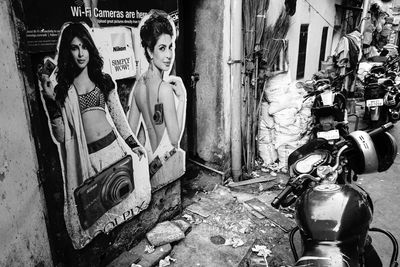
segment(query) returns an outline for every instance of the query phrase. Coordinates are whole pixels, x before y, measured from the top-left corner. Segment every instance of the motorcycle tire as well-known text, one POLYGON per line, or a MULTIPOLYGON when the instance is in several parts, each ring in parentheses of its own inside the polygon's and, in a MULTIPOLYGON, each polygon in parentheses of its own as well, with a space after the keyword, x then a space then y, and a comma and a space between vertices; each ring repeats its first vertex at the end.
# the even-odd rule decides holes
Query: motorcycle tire
POLYGON ((365 267, 383 267, 382 262, 378 254, 374 248, 372 244, 372 239, 369 235, 367 238, 366 244, 364 248, 364 255, 365 267))

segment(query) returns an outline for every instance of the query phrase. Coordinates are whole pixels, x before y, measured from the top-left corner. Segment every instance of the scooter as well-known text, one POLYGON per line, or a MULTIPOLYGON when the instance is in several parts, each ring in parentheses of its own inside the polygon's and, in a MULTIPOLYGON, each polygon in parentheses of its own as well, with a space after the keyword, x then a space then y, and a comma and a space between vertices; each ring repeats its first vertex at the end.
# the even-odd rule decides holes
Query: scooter
POLYGON ((358 185, 351 182, 357 179, 358 174, 381 172, 387 170, 393 163, 397 153, 397 146, 394 137, 386 131, 394 126, 391 122, 369 132, 356 130, 347 135, 345 139, 332 145, 326 140, 318 138, 313 140, 294 151, 288 158, 289 172, 290 178, 284 189, 280 193, 270 204, 277 209, 295 204, 295 215, 297 226, 289 234, 290 245, 296 262, 295 266, 382 266, 381 260, 373 247, 369 232, 379 232, 384 234, 392 241, 393 249, 390 265, 392 267, 398 266, 397 260, 398 254, 398 242, 390 232, 375 228, 370 228, 373 215, 373 203, 367 192, 358 185), (294 243, 294 236, 297 231, 300 231, 303 250, 301 258, 297 253, 294 243), (351 168, 354 172, 352 179, 347 179, 345 169, 351 168))

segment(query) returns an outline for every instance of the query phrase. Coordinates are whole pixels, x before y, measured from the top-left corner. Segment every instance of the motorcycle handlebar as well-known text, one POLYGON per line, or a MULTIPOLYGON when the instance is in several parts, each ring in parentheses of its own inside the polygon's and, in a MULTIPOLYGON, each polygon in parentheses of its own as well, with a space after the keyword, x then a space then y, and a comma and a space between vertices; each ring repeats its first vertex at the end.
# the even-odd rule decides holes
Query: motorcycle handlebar
POLYGON ((279 209, 279 207, 283 199, 284 199, 293 191, 293 187, 291 185, 287 185, 284 190, 281 191, 278 196, 274 198, 275 199, 271 202, 271 206, 277 209, 279 209))
POLYGON ((372 130, 367 133, 372 137, 373 137, 383 132, 385 132, 392 128, 393 128, 394 124, 391 122, 389 122, 383 125, 378 128, 372 130))
POLYGON ((353 69, 352 71, 350 71, 342 75, 340 75, 333 79, 331 84, 335 84, 334 83, 339 81, 343 79, 353 73, 354 73, 353 69))
POLYGON ((383 66, 388 67, 389 67, 394 64, 400 61, 400 57, 397 57, 389 61, 384 63, 383 66))

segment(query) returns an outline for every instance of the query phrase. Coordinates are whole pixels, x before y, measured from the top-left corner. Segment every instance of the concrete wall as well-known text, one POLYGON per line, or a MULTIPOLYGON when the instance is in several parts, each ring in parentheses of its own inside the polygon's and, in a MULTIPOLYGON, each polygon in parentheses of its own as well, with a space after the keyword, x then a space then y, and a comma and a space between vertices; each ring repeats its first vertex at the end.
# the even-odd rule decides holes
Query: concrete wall
MULTIPOLYGON (((342 1, 320 0, 308 0, 311 6, 305 1, 297 1, 296 12, 291 21, 291 25, 287 34, 287 38, 289 41, 289 65, 292 80, 296 80, 297 63, 298 59, 299 41, 300 28, 301 24, 309 24, 308 32, 307 49, 304 80, 306 80, 311 78, 314 73, 318 71, 322 31, 323 27, 328 27, 328 31, 327 42, 325 52, 325 58, 331 54, 332 47, 337 44, 332 44, 333 28, 335 21, 335 15, 336 13, 335 4, 342 1), (319 13, 319 14, 311 7, 312 5, 319 13)), ((273 3, 271 0, 270 5, 273 3)))
POLYGON ((230 37, 230 1, 218 0, 205 0, 197 2, 195 14, 195 28, 196 36, 195 40, 196 54, 196 61, 195 72, 200 74, 200 79, 197 84, 196 92, 197 106, 197 152, 200 157, 208 162, 224 166, 225 170, 229 164, 230 149, 230 77, 228 61, 229 57, 230 37))
POLYGON ((47 235, 46 225, 44 219, 44 206, 41 191, 38 184, 36 154, 30 130, 30 122, 26 104, 24 83, 16 64, 15 49, 14 26, 10 17, 10 6, 9 1, 0 0, 0 46, 3 50, 0 54, 0 126, 0 223, 0 266, 51 266, 52 264, 47 235))

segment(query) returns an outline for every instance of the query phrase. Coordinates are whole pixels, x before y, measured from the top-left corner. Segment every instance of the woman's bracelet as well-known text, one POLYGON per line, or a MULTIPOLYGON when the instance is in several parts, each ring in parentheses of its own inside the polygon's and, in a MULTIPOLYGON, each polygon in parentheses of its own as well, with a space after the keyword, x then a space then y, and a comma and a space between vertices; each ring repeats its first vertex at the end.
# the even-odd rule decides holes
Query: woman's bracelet
POLYGON ((131 149, 138 147, 139 147, 139 145, 135 140, 131 134, 129 137, 125 139, 125 141, 131 149))

